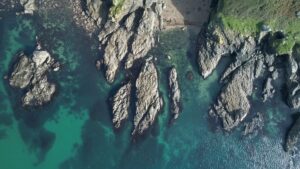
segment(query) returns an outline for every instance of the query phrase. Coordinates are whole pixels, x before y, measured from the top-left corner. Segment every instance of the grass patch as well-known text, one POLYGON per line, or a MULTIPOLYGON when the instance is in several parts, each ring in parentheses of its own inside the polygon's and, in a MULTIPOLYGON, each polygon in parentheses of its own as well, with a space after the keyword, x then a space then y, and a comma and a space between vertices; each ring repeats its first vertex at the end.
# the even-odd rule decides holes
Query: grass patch
POLYGON ((278 31, 282 31, 286 35, 284 39, 276 40, 271 45, 275 50, 279 54, 290 54, 294 45, 300 43, 300 19, 296 17, 296 12, 300 10, 300 0, 220 0, 218 6, 217 13, 214 20, 222 24, 225 29, 229 29, 237 33, 247 36, 251 35, 254 36, 258 34, 262 29, 262 25, 267 25, 274 32, 278 31))
POLYGON ((121 10, 122 12, 123 3, 124 5, 125 0, 112 0, 112 6, 110 8, 109 16, 113 18, 116 18, 117 16, 120 12, 121 10))

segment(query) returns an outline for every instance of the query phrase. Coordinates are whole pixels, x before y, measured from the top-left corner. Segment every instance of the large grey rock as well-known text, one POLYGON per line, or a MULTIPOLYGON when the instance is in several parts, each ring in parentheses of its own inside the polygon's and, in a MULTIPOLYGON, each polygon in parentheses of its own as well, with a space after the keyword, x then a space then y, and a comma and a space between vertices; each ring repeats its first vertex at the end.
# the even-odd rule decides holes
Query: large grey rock
POLYGON ((25 95, 22 100, 24 106, 34 106, 41 105, 45 103, 50 101, 54 93, 56 88, 54 84, 48 82, 46 73, 51 69, 54 64, 54 60, 47 51, 39 50, 38 49, 33 52, 33 56, 29 57, 23 54, 23 53, 19 55, 19 61, 15 64, 14 69, 10 77, 9 82, 11 86, 26 90, 25 95))
POLYGON ((15 64, 14 69, 10 77, 9 82, 11 86, 17 87, 22 89, 28 86, 30 82, 34 75, 34 63, 26 56, 23 53, 18 56, 19 57, 20 57, 19 61, 15 64))
POLYGON ((253 58, 236 69, 232 76, 232 79, 227 83, 226 83, 219 96, 216 103, 210 111, 210 115, 215 116, 221 120, 223 125, 223 128, 228 131, 240 124, 248 114, 250 109, 250 103, 248 97, 252 94, 253 88, 255 61, 253 58))
POLYGON ((155 33, 160 27, 160 17, 162 8, 162 4, 161 0, 144 1, 140 0, 126 0, 121 8, 120 13, 112 19, 107 21, 104 26, 104 29, 100 33, 98 37, 101 45, 101 49, 103 53, 104 64, 106 68, 106 78, 108 82, 112 83, 114 80, 118 70, 120 66, 124 66, 124 68, 128 69, 132 67, 135 61, 146 56, 150 49, 154 46, 155 42, 155 33), (122 61, 124 61, 126 65, 121 65, 122 61))
POLYGON ((51 83, 48 82, 47 77, 48 76, 43 76, 40 80, 33 84, 33 88, 28 91, 25 95, 23 99, 23 105, 27 106, 29 105, 38 106, 36 105, 41 105, 45 103, 50 101, 56 89, 55 85, 51 83))
POLYGON ((169 75, 169 88, 170 92, 169 96, 170 98, 170 102, 172 118, 174 120, 178 118, 180 111, 180 101, 181 95, 178 82, 177 72, 175 68, 173 68, 175 67, 171 68, 169 75))
POLYGON ((131 90, 131 84, 130 82, 120 88, 114 96, 113 99, 113 121, 115 128, 119 128, 121 124, 122 121, 128 118, 128 113, 130 104, 131 90))
POLYGON ((144 131, 148 129, 150 125, 152 125, 159 111, 161 110, 163 103, 162 99, 159 93, 158 86, 158 76, 157 71, 153 62, 151 61, 147 61, 144 65, 137 79, 135 84, 136 88, 136 113, 134 117, 134 129, 132 133, 133 135, 138 134, 143 134, 144 131))

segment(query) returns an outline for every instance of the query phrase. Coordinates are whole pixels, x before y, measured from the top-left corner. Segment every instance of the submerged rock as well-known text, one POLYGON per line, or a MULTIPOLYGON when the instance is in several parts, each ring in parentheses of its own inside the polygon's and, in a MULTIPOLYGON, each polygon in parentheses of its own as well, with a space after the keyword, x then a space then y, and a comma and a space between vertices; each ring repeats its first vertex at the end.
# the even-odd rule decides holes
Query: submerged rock
POLYGON ((170 99, 171 111, 170 109, 172 115, 172 119, 174 120, 178 118, 180 111, 180 101, 181 95, 178 82, 177 72, 175 68, 173 68, 175 67, 171 68, 169 75, 169 87, 170 93, 169 95, 170 99))
POLYGON ((245 123, 245 127, 244 130, 243 135, 247 135, 252 134, 258 130, 262 130, 262 129, 264 125, 264 119, 262 114, 261 113, 257 113, 257 115, 256 116, 252 118, 251 122, 245 123))
POLYGON ((275 90, 272 84, 272 80, 273 80, 272 78, 268 78, 264 85, 263 94, 263 102, 267 101, 269 99, 274 97, 275 90))
POLYGON ((114 96, 113 99, 113 121, 115 128, 119 128, 121 124, 122 121, 128 118, 128 112, 130 104, 131 90, 131 84, 130 82, 120 88, 114 96))
POLYGON ((15 64, 14 69, 10 77, 9 82, 11 86, 26 90, 25 95, 22 100, 24 106, 29 105, 33 106, 36 105, 41 105, 45 103, 50 101, 54 93, 56 88, 54 84, 48 82, 46 73, 51 69, 54 64, 54 60, 47 51, 39 50, 35 50, 32 57, 27 56, 22 53, 18 56, 20 57, 17 63, 15 64))
POLYGON ((134 117, 134 129, 132 133, 133 135, 138 134, 143 134, 143 132, 149 128, 153 123, 158 113, 161 109, 163 105, 163 101, 162 98, 159 93, 158 86, 158 76, 157 71, 153 62, 151 61, 147 61, 143 66, 141 71, 136 81, 135 88, 136 86, 136 113, 134 117))
POLYGON ((107 81, 111 83, 114 81, 117 71, 121 65, 121 62, 124 61, 126 69, 130 69, 133 65, 136 60, 143 58, 154 45, 155 41, 154 40, 155 33, 160 27, 160 17, 162 9, 162 3, 160 0, 154 1, 148 1, 147 0, 145 4, 142 0, 126 0, 120 9, 119 13, 105 23, 104 29, 100 33, 98 37, 101 44, 101 49, 103 53, 104 64, 106 68, 106 73, 105 73, 107 81))
POLYGON ((290 130, 289 129, 285 144, 285 151, 291 153, 296 150, 297 150, 300 142, 300 118, 298 118, 292 126, 290 130))

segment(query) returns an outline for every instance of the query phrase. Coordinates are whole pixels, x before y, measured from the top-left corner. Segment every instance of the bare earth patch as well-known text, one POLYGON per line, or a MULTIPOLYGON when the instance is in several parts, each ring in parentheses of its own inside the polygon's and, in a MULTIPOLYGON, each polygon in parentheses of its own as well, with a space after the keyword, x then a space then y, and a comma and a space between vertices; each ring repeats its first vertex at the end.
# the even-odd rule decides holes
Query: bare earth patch
POLYGON ((200 28, 204 23, 208 21, 209 17, 211 0, 165 0, 166 10, 165 8, 162 15, 164 22, 164 28, 165 30, 175 28, 180 28, 191 27, 200 28))

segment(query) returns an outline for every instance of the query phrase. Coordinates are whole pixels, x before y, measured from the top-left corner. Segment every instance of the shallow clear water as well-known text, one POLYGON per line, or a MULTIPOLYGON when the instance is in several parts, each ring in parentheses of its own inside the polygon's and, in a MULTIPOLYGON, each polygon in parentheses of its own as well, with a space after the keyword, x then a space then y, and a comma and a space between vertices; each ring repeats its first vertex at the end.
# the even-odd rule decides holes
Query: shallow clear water
POLYGON ((133 140, 130 135, 132 129, 131 120, 124 123, 124 127, 120 130, 114 131, 111 120, 111 112, 109 106, 109 98, 121 84, 124 78, 120 72, 116 82, 110 86, 105 80, 102 73, 96 70, 94 63, 98 56, 97 45, 94 41, 89 39, 82 30, 68 21, 58 24, 55 20, 50 20, 43 24, 39 23, 38 18, 26 16, 17 16, 10 15, 0 21, 0 165, 0 169, 53 169, 57 168, 66 169, 141 169, 236 169, 259 168, 278 169, 287 168, 291 160, 282 147, 286 131, 291 123, 291 114, 280 98, 263 106, 259 103, 253 102, 252 114, 258 111, 262 112, 266 122, 263 130, 251 137, 242 137, 240 127, 231 133, 224 133, 216 128, 215 124, 208 118, 208 108, 212 104, 221 88, 218 82, 219 76, 226 65, 226 60, 206 81, 201 78, 196 67, 193 42, 195 44, 196 34, 189 30, 176 30, 160 33, 160 43, 149 54, 157 58, 157 67, 159 71, 160 83, 160 91, 164 99, 164 107, 156 122, 145 136, 133 140), (42 107, 32 108, 23 108, 20 103, 20 91, 8 86, 8 82, 2 78, 8 74, 18 52, 23 51, 30 53, 35 47, 35 36, 39 36, 42 40, 47 42, 45 46, 63 65, 61 71, 52 74, 50 79, 58 84, 58 91, 52 102, 42 107), (173 124, 169 124, 168 96, 167 83, 167 71, 173 65, 177 68, 182 95, 183 110, 178 119, 173 124), (188 80, 186 75, 189 70, 193 73, 193 80, 188 80))

